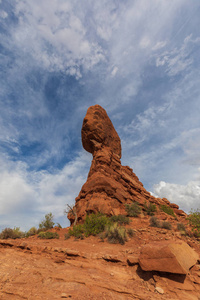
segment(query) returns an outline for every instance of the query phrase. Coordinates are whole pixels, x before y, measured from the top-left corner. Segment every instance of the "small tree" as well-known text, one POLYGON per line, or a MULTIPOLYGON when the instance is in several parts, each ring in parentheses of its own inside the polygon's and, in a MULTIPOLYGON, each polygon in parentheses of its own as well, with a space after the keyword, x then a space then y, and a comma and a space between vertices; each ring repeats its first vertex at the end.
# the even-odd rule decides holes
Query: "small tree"
POLYGON ((76 208, 74 205, 73 209, 70 205, 67 204, 68 209, 65 209, 64 212, 67 216, 69 212, 70 214, 74 215, 75 219, 73 225, 74 226, 76 226, 77 222, 77 215, 76 208))
POLYGON ((43 229, 47 230, 53 228, 53 227, 55 223, 54 224, 53 220, 54 216, 53 215, 50 211, 50 213, 45 215, 45 220, 42 221, 39 225, 39 229, 43 229))

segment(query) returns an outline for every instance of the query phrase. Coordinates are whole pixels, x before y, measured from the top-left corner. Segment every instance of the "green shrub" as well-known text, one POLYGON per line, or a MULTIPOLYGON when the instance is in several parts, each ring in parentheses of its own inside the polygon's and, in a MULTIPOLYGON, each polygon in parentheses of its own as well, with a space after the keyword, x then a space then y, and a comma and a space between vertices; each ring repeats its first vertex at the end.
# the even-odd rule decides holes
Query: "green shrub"
POLYGON ((39 238, 44 239, 56 239, 54 238, 58 239, 59 237, 58 233, 54 232, 51 232, 47 231, 43 232, 41 231, 38 235, 39 238))
POLYGON ((104 242, 104 240, 106 237, 106 233, 104 232, 102 232, 98 234, 99 239, 103 242, 104 242))
POLYGON ((148 206, 146 202, 145 201, 144 208, 144 209, 147 214, 148 215, 153 216, 157 209, 155 204, 154 204, 150 202, 149 201, 148 206))
POLYGON ((83 226, 84 228, 84 233, 86 237, 91 235, 95 235, 94 236, 105 230, 106 225, 108 225, 109 221, 108 217, 104 215, 100 214, 96 214, 92 213, 92 214, 86 216, 86 218, 83 226))
POLYGON ((133 237, 135 235, 135 231, 131 228, 129 228, 126 230, 129 237, 133 237))
POLYGON ((176 217, 174 212, 172 208, 166 205, 161 205, 160 208, 161 210, 169 215, 172 215, 170 216, 176 217))
MULTIPOLYGON (((119 243, 124 244, 127 239, 127 235, 126 230, 122 227, 119 226, 119 224, 129 224, 130 221, 128 217, 122 215, 114 216, 113 216, 109 218, 105 215, 99 213, 97 214, 92 213, 92 214, 86 216, 86 218, 84 222, 84 224, 80 224, 76 225, 69 229, 68 233, 65 234, 65 239, 67 239, 73 236, 78 239, 83 239, 85 235, 87 237, 91 235, 95 235, 94 236, 98 235, 103 242, 106 237, 110 243, 119 243)), ((129 229, 129 236, 133 236, 134 232, 132 229, 129 229)))
POLYGON ((32 236, 38 233, 38 231, 36 227, 33 227, 29 229, 27 233, 26 231, 26 237, 32 236))
POLYGON ((185 232, 186 230, 185 225, 182 223, 178 223, 177 226, 177 230, 182 231, 180 232, 185 232))
POLYGON ((65 236, 65 239, 70 237, 73 236, 78 239, 82 239, 84 238, 83 233, 84 235, 84 228, 82 224, 78 224, 78 225, 73 226, 73 229, 70 228, 68 232, 65 236))
POLYGON ((192 226, 192 230, 195 236, 198 237, 200 236, 200 212, 197 208, 197 210, 193 211, 190 212, 190 214, 187 219, 189 220, 189 224, 192 226))
POLYGON ((39 229, 46 230, 53 228, 53 227, 55 223, 53 221, 54 216, 53 216, 51 212, 50 213, 45 215, 45 219, 39 224, 39 229))
POLYGON ((138 217, 141 212, 141 208, 137 202, 135 202, 133 203, 129 205, 130 204, 125 204, 125 208, 127 213, 129 217, 138 217))
POLYGON ((124 245, 127 240, 127 234, 125 228, 121 227, 116 223, 114 223, 106 228, 105 236, 106 236, 109 243, 116 244, 118 243, 124 245))
POLYGON ((130 220, 127 216, 123 215, 115 215, 110 217, 110 221, 113 223, 117 222, 119 225, 125 225, 130 223, 130 220))
POLYGON ((24 237, 25 235, 22 231, 21 232, 19 227, 14 227, 14 229, 8 228, 6 228, 1 232, 0 237, 2 239, 15 239, 24 237))
POLYGON ((150 226, 153 227, 159 227, 157 228, 161 227, 160 224, 159 219, 158 221, 157 217, 153 216, 150 218, 150 226))
POLYGON ((172 226, 169 222, 165 221, 164 221, 161 226, 161 227, 165 229, 170 230, 172 229, 172 226))

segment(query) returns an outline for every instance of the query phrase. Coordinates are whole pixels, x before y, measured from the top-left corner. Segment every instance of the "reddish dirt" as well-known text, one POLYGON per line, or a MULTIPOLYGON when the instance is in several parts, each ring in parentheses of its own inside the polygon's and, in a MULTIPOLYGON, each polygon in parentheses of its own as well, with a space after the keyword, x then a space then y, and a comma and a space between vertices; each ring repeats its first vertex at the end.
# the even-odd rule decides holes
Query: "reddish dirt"
MULTIPOLYGON (((72 299, 126 299, 179 299, 186 300, 191 299, 198 300, 200 293, 200 265, 197 263, 186 276, 175 274, 155 272, 148 272, 142 271, 138 263, 138 258, 142 246, 152 241, 183 240, 187 243, 200 254, 200 247, 199 242, 194 238, 186 236, 182 236, 176 229, 176 224, 178 221, 170 217, 166 216, 173 225, 173 230, 149 227, 149 216, 142 216, 139 218, 131 218, 131 224, 127 226, 135 229, 135 235, 124 245, 114 244, 110 244, 106 241, 102 242, 98 237, 89 237, 82 240, 76 240, 72 237, 69 239, 65 240, 64 236, 68 229, 52 229, 52 231, 57 231, 60 237, 59 239, 49 240, 42 240, 35 236, 24 239, 12 240, 0 240, 0 262, 1 266, 0 273, 0 299, 31 299, 72 299)), ((162 214, 157 217, 164 218, 162 214)))

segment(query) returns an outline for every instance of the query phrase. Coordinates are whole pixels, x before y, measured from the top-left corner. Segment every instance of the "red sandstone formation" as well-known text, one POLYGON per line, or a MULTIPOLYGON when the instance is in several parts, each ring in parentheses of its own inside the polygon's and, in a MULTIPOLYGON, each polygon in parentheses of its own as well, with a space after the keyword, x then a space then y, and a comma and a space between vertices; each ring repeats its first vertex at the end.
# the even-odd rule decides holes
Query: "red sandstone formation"
POLYGON ((197 253, 186 243, 182 241, 164 241, 160 242, 156 242, 145 245, 142 249, 140 254, 139 261, 141 268, 145 271, 156 271, 173 273, 180 274, 184 274, 184 275, 188 274, 190 268, 195 265, 199 257, 197 253))
MULTIPOLYGON (((87 213, 96 213, 100 212, 110 216, 112 215, 125 214, 125 204, 129 204, 136 200, 142 207, 146 203, 152 202, 157 205, 164 204, 172 207, 177 215, 185 215, 185 213, 179 209, 178 205, 173 204, 164 198, 162 199, 153 197, 143 186, 136 175, 134 174, 132 169, 127 166, 122 166, 120 161, 121 155, 121 141, 114 127, 105 110, 100 105, 94 105, 89 108, 83 121, 82 132, 82 142, 84 149, 93 154, 93 159, 86 183, 83 186, 76 200, 75 206, 78 219, 78 221, 83 221, 87 213)), ((76 217, 71 212, 67 215, 72 225, 76 217)))

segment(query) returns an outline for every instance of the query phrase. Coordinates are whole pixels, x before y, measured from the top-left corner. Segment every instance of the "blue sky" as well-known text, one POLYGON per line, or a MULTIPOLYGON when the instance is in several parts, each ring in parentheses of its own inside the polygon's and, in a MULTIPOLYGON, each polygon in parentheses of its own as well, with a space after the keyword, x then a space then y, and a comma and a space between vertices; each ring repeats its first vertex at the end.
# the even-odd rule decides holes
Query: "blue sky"
POLYGON ((0 164, 0 229, 17 226, 24 230, 38 225, 46 213, 53 212, 56 221, 65 227, 70 224, 63 212, 67 204, 73 205, 74 201, 87 177, 91 162, 92 156, 84 151, 81 142, 81 125, 87 109, 90 105, 99 104, 106 109, 122 141, 122 164, 131 166, 147 190, 160 197, 166 197, 188 212, 199 207, 200 193, 200 36, 200 2, 196 0, 189 1, 183 0, 137 0, 111 1, 73 0, 0 0, 0 164))

